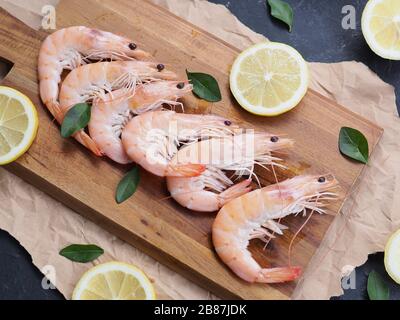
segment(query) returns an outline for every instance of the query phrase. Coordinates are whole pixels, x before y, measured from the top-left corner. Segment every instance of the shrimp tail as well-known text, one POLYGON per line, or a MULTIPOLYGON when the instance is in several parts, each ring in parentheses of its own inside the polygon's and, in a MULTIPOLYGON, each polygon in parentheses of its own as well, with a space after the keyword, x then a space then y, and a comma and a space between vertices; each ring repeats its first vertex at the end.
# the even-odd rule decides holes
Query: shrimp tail
POLYGON ((47 108, 55 119, 57 120, 57 122, 61 124, 62 122, 63 117, 60 115, 62 114, 59 103, 56 101, 52 100, 45 103, 45 104, 47 108))
POLYGON ((166 173, 166 176, 181 177, 195 177, 200 175, 206 170, 206 166, 202 164, 183 164, 181 165, 177 165, 169 166, 166 173))
POLYGON ((234 185, 226 190, 220 194, 221 207, 223 206, 230 201, 243 195, 251 191, 252 189, 251 185, 252 181, 251 179, 248 179, 234 185))
POLYGON ((278 268, 267 268, 261 269, 259 274, 255 281, 255 282, 262 283, 278 283, 292 281, 296 279, 300 276, 302 270, 301 267, 280 267, 278 268))
POLYGON ((82 130, 81 130, 74 135, 74 138, 83 145, 95 154, 95 155, 100 157, 104 155, 104 154, 98 147, 95 142, 91 139, 89 135, 82 130))

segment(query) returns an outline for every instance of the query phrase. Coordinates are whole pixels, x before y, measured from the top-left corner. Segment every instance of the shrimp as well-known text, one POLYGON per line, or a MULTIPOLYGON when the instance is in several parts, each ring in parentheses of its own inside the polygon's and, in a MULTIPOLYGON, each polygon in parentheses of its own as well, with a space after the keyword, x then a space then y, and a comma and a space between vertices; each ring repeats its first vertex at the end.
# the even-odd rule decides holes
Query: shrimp
POLYGON ((271 157, 271 152, 289 148, 293 146, 293 141, 289 139, 280 137, 266 133, 255 133, 251 132, 223 138, 215 138, 198 142, 181 149, 172 160, 171 163, 199 163, 207 165, 205 172, 196 177, 185 178, 179 177, 167 177, 167 187, 173 198, 180 204, 189 209, 200 212, 213 212, 218 210, 224 205, 230 201, 250 191, 251 178, 236 184, 229 178, 226 175, 223 170, 235 171, 234 175, 239 176, 247 173, 252 175, 254 164, 258 164, 262 166, 271 165, 278 165, 279 158, 271 157))
POLYGON ((196 176, 202 173, 206 169, 204 164, 188 163, 171 165, 170 161, 177 152, 180 145, 184 143, 193 141, 207 137, 214 137, 230 135, 235 127, 232 122, 219 116, 211 115, 180 114, 173 111, 152 111, 134 117, 126 126, 122 132, 122 143, 126 152, 131 159, 148 171, 159 176, 196 176))
POLYGON ((158 64, 153 62, 135 61, 116 61, 112 62, 102 62, 86 65, 73 70, 68 75, 63 82, 60 91, 60 113, 61 120, 70 108, 78 103, 92 101, 96 98, 104 99, 105 93, 124 88, 128 94, 133 91, 138 83, 148 80, 162 79, 163 80, 173 80, 177 78, 175 73, 164 68, 161 70, 157 68, 158 64))
POLYGON ((102 153, 118 163, 125 164, 132 162, 124 150, 121 140, 122 131, 126 124, 132 119, 135 114, 139 114, 162 107, 163 104, 176 105, 180 104, 177 100, 192 91, 192 85, 186 82, 172 81, 156 81, 141 85, 136 90, 134 95, 130 99, 125 99, 125 93, 123 89, 112 92, 112 98, 109 93, 104 100, 95 102, 92 107, 91 112, 91 118, 88 126, 90 135, 93 140, 102 153))
MULTIPOLYGON (((171 80, 176 78, 176 74, 166 69, 159 70, 157 63, 138 61, 115 61, 113 62, 101 62, 82 66, 71 71, 65 79, 62 84, 59 97, 60 101, 59 109, 56 114, 56 118, 59 123, 62 123, 64 117, 70 108, 79 103, 93 101, 97 99, 104 99, 107 92, 111 92, 118 89, 126 89, 126 98, 134 94, 134 90, 138 82, 145 80, 162 79, 171 80)), ((74 135, 74 138, 94 153, 99 156, 103 155, 91 138, 86 134, 84 130, 81 130, 74 135)))
POLYGON ((48 36, 43 42, 39 53, 38 66, 38 72, 40 84, 40 95, 43 102, 55 118, 58 111, 58 103, 59 85, 63 70, 72 70, 86 63, 90 60, 103 60, 105 59, 118 60, 148 59, 151 55, 144 51, 140 50, 134 42, 126 38, 107 32, 82 26, 75 26, 59 30, 48 36))
POLYGON ((271 235, 269 229, 280 235, 285 227, 274 221, 292 214, 306 213, 306 209, 310 209, 321 214, 325 212, 326 201, 337 199, 337 194, 331 191, 338 186, 338 182, 331 174, 322 176, 314 176, 306 175, 293 178, 280 183, 255 190, 229 202, 219 211, 212 227, 212 238, 215 249, 221 260, 237 275, 244 280, 251 283, 277 283, 295 280, 301 273, 301 267, 263 268, 254 260, 247 248, 251 239, 260 239, 267 242, 271 235))

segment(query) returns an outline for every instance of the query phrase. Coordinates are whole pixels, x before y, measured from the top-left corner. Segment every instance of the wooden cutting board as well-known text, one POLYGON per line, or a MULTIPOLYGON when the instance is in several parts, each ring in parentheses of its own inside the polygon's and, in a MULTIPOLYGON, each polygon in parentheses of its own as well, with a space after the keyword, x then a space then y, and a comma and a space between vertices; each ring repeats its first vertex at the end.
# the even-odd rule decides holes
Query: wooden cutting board
MULTIPOLYGON (((284 299, 290 297, 297 283, 270 285, 248 284, 234 276, 219 260, 213 250, 210 238, 210 229, 214 214, 197 214, 184 209, 170 199, 162 200, 168 196, 164 180, 144 172, 137 193, 127 202, 117 206, 114 200, 116 185, 128 167, 116 165, 105 159, 96 158, 74 141, 61 139, 58 127, 41 103, 38 95, 37 62, 39 47, 46 34, 31 29, 7 14, 4 10, 0 10, 0 57, 13 62, 14 66, 2 84, 17 88, 29 96, 38 108, 40 120, 38 137, 28 153, 6 168, 106 229, 192 280, 223 298, 264 299, 284 299)), ((209 73, 216 77, 222 90, 223 101, 213 104, 207 103, 191 96, 184 99, 187 112, 200 113, 212 112, 240 122, 247 127, 254 127, 276 133, 284 133, 296 140, 295 149, 286 157, 290 170, 277 172, 280 179, 303 173, 333 173, 341 183, 343 194, 348 193, 359 176, 364 166, 346 159, 340 155, 337 144, 339 131, 342 126, 350 126, 358 129, 366 135, 372 152, 383 132, 381 128, 311 90, 295 110, 276 118, 266 118, 254 116, 242 110, 233 99, 229 91, 228 76, 231 65, 239 51, 228 44, 147 1, 139 0, 100 1, 96 0, 62 0, 57 9, 57 28, 82 24, 122 34, 133 39, 150 52, 159 60, 178 72, 185 79, 184 69, 209 73)), ((342 202, 340 201, 331 207, 330 214, 314 216, 295 241, 293 252, 293 264, 305 267, 318 247, 342 202)), ((267 249, 263 251, 263 243, 255 241, 251 244, 251 251, 258 261, 265 266, 279 266, 288 264, 288 245, 294 234, 304 221, 303 216, 286 218, 284 223, 291 228, 285 235, 272 241, 267 249)), ((273 183, 274 179, 269 172, 259 171, 263 184, 273 183)))

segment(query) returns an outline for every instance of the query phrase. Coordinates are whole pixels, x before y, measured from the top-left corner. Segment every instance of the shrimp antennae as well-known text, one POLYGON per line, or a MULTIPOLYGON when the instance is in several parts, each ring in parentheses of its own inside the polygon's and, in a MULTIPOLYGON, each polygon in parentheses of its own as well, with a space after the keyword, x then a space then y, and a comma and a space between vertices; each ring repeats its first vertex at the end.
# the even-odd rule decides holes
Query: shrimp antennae
POLYGON ((140 109, 135 110, 135 113, 138 114, 138 115, 149 111, 156 110, 161 107, 165 104, 171 106, 171 110, 175 111, 176 106, 180 107, 183 113, 184 111, 184 106, 182 102, 170 100, 161 99, 151 104, 144 107, 138 108, 140 109))
MULTIPOLYGON (((280 184, 278 180, 277 175, 273 164, 271 167, 275 180, 279 192, 280 198, 283 199, 280 184)), ((265 250, 270 242, 272 238, 273 238, 275 234, 275 231, 273 231, 272 235, 273 237, 270 237, 266 243, 263 249, 265 250)), ((278 223, 279 225, 282 219, 282 218, 280 218, 278 219, 278 223)), ((284 204, 282 199, 282 208, 284 207, 284 204)), ((282 210, 283 212, 283 209, 282 210)), ((290 264, 289 265, 290 267, 290 264)))
MULTIPOLYGON (((292 266, 291 261, 292 249, 294 241, 302 230, 306 225, 308 223, 312 216, 315 211, 315 209, 313 209, 310 214, 306 220, 293 236, 289 245, 288 252, 288 265, 291 266, 292 266)), ((318 198, 317 196, 317 200, 318 202, 318 198)))
POLYGON ((123 60, 133 61, 137 59, 134 58, 129 56, 122 52, 116 51, 96 50, 95 50, 90 53, 86 55, 85 54, 82 58, 86 63, 90 63, 90 60, 99 60, 99 59, 103 61, 109 59, 112 61, 123 60))
POLYGON ((306 220, 299 229, 294 235, 289 245, 288 252, 289 266, 291 266, 291 261, 292 249, 294 241, 309 221, 314 213, 317 212, 321 214, 325 214, 326 210, 322 208, 327 205, 321 201, 331 200, 335 200, 340 197, 335 193, 329 191, 336 188, 339 186, 333 186, 333 187, 313 195, 301 197, 297 202, 292 205, 294 207, 299 205, 304 208, 297 213, 298 214, 302 211, 304 216, 306 213, 306 209, 310 209, 311 213, 306 220))

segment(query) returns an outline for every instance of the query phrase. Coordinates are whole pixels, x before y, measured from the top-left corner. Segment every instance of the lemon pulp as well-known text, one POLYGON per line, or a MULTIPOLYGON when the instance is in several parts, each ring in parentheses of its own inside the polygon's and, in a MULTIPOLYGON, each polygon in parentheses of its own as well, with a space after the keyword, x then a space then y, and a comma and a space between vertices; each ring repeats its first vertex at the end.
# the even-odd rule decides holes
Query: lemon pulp
POLYGON ((400 60, 400 1, 396 0, 370 0, 367 4, 363 12, 362 19, 362 28, 363 34, 368 44, 376 54, 384 58, 395 60, 400 60))
POLYGON ((18 91, 8 87, 4 87, 0 86, 0 166, 11 162, 15 160, 28 150, 32 143, 36 135, 38 126, 38 119, 36 110, 30 99, 18 91))
POLYGON ((265 42, 253 46, 241 53, 233 64, 230 77, 230 82, 231 90, 237 101, 243 108, 252 113, 265 116, 274 116, 288 111, 295 107, 301 100, 307 91, 309 80, 309 74, 307 64, 299 53, 293 48, 285 44, 272 42, 265 42))
POLYGON ((396 231, 390 238, 385 248, 385 253, 384 262, 386 270, 393 280, 400 284, 400 230, 396 231))
POLYGON ((92 268, 87 272, 84 275, 78 283, 73 293, 73 300, 153 300, 156 298, 154 289, 150 281, 142 271, 134 266, 125 263, 117 262, 109 262, 92 268))

